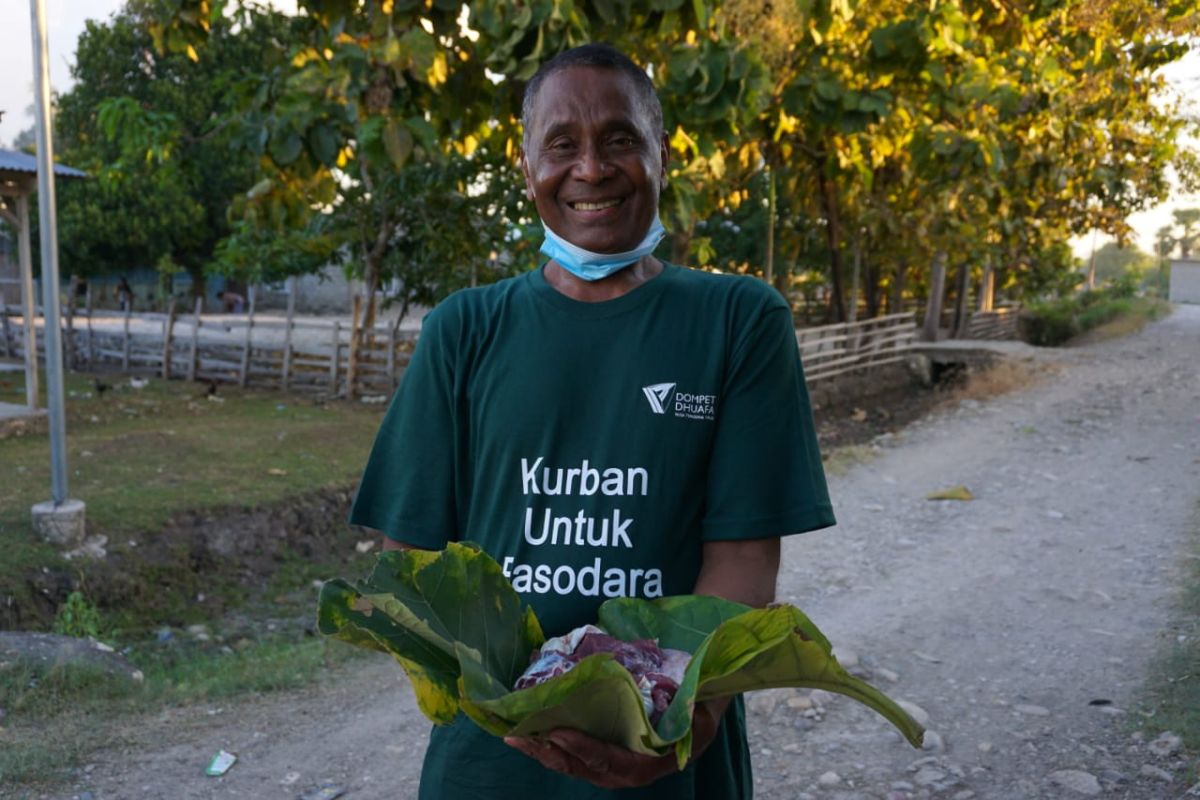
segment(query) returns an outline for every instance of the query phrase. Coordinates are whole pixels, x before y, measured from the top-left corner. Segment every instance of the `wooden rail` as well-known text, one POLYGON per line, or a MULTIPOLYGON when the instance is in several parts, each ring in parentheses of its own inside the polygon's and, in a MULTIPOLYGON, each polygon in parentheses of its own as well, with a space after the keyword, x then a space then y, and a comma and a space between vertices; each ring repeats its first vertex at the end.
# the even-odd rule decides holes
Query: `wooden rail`
MULTIPOLYGON (((64 349, 71 369, 116 368, 124 372, 198 381, 231 383, 243 386, 317 392, 330 396, 391 395, 408 363, 417 334, 382 325, 363 333, 353 385, 348 384, 351 330, 339 320, 293 320, 256 316, 231 319, 220 315, 134 314, 130 312, 77 312, 64 331, 64 349)), ((23 326, 9 324, 9 316, 20 316, 17 307, 4 307, 4 324, 0 328, 0 350, 9 358, 24 358, 23 326)), ((36 347, 44 355, 44 339, 38 329, 36 347)))
MULTIPOLYGON (((232 318, 223 315, 122 313, 79 311, 65 322, 64 348, 72 368, 99 369, 115 367, 121 371, 208 382, 227 382, 245 386, 316 392, 331 396, 390 395, 397 385, 415 345, 417 333, 380 325, 363 335, 352 367, 350 325, 341 320, 298 320, 254 315, 232 318)), ((795 333, 809 384, 857 371, 901 361, 910 356, 919 330, 912 313, 898 313, 850 323, 798 328, 795 333)), ((973 313, 967 331, 969 339, 1014 338, 1017 315, 1015 308, 973 313)), ((0 330, 0 352, 11 358, 24 357, 24 326, 9 320, 20 316, 20 308, 4 305, 0 330)), ((38 350, 45 351, 39 331, 38 350)))
POLYGON ((992 311, 984 312, 975 312, 971 316, 966 329, 965 338, 972 339, 999 340, 1013 339, 1017 338, 1017 325, 1019 309, 1013 308, 1001 308, 992 311))
POLYGON ((905 359, 917 335, 917 328, 912 314, 900 313, 855 322, 797 329, 796 334, 807 382, 812 383, 854 371, 896 362, 905 359))

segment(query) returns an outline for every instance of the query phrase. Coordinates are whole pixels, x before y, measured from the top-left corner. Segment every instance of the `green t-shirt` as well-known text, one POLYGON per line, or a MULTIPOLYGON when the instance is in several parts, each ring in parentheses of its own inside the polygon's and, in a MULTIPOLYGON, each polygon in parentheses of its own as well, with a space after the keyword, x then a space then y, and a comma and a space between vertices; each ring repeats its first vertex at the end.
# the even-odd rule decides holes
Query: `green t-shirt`
MULTIPOLYGON (((378 434, 350 519, 413 546, 437 550, 456 540, 476 541, 501 564, 517 591, 532 605, 548 637, 595 620, 600 603, 615 596, 653 597, 691 593, 700 569, 703 542, 776 537, 834 525, 789 308, 776 291, 752 278, 716 275, 666 264, 662 274, 617 299, 596 303, 574 301, 547 284, 541 270, 451 296, 426 317, 416 351, 378 434)), ((642 791, 607 792, 555 774, 465 720, 434 730, 422 775, 421 797, 440 800, 504 800, 521 798, 727 800, 750 797, 752 784, 740 702, 725 717, 722 733, 697 764, 642 791)))

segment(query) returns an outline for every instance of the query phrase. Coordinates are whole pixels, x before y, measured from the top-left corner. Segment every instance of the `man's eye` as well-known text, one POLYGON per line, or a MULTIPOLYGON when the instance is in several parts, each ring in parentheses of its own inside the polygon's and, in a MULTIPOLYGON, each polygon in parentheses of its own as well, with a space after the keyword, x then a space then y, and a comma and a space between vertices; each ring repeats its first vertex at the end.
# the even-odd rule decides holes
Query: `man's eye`
POLYGON ((617 147, 633 147, 636 143, 636 138, 626 134, 621 134, 610 139, 610 144, 617 147))
POLYGON ((574 145, 570 140, 556 140, 549 145, 549 150, 556 152, 564 152, 573 149, 574 145))

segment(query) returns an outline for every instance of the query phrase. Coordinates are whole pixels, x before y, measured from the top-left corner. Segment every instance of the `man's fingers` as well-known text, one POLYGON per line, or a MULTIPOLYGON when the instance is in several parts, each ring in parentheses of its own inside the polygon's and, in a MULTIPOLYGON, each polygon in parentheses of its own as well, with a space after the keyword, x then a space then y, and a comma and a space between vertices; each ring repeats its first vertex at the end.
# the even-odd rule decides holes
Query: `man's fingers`
POLYGON ((521 737, 505 737, 505 742, 516 749, 539 762, 548 769, 567 774, 573 774, 572 767, 573 758, 551 742, 546 740, 521 737))
POLYGON ((599 757, 583 761, 584 765, 590 770, 596 773, 602 774, 606 774, 610 771, 611 767, 610 763, 607 758, 599 757))

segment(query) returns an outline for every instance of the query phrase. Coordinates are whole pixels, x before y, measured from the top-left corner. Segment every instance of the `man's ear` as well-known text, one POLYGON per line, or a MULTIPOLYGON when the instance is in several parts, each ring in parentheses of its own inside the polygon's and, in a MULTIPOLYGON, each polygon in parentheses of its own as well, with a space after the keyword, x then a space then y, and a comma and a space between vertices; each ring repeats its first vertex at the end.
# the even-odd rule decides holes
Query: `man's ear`
POLYGON ((529 167, 527 157, 523 148, 518 150, 518 159, 525 182, 527 198, 532 201, 536 199, 535 193, 530 176, 529 167))
POLYGON ((661 177, 665 184, 668 174, 668 165, 670 157, 670 142, 668 134, 664 131, 660 144, 661 166, 661 177))

